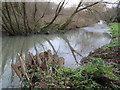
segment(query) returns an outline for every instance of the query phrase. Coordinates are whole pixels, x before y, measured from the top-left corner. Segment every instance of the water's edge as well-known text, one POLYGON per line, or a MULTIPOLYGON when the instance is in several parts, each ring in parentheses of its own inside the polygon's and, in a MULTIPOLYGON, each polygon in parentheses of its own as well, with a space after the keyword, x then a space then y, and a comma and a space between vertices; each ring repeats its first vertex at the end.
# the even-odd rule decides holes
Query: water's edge
POLYGON ((19 85, 19 80, 15 73, 14 72, 11 68, 11 63, 15 63, 16 59, 17 52, 18 53, 23 53, 24 55, 29 52, 31 52, 34 54, 36 54, 35 46, 37 48, 38 52, 42 52, 48 50, 48 49, 52 50, 52 53, 58 52, 57 53, 60 57, 64 57, 65 58, 65 62, 64 66, 66 67, 70 67, 74 68, 79 66, 75 64, 77 63, 76 62, 74 57, 73 54, 73 52, 75 56, 78 63, 79 61, 79 64, 82 57, 79 54, 80 54, 84 57, 88 56, 90 52, 92 52, 97 49, 105 45, 110 43, 111 39, 111 35, 107 34, 109 33, 90 32, 83 29, 78 29, 80 30, 76 30, 70 31, 65 34, 44 35, 34 35, 26 37, 22 36, 10 37, 7 36, 2 38, 2 75, 2 87, 4 88, 11 87, 15 87, 19 85), (77 53, 76 53, 72 51, 70 47, 79 53, 78 55, 77 53))

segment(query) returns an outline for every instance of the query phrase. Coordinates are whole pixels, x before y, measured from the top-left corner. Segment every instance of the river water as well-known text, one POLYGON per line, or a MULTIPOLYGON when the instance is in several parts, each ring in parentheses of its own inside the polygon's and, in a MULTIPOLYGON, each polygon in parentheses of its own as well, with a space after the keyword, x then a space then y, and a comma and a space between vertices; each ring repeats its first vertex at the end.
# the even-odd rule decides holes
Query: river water
MULTIPOLYGON (((68 32, 64 34, 43 35, 35 35, 24 37, 25 36, 20 36, 10 37, 8 36, 2 37, 2 65, 0 68, 2 68, 2 75, 0 81, 1 85, 2 83, 2 88, 14 87, 18 87, 20 84, 19 79, 12 69, 11 67, 11 63, 15 63, 17 54, 18 53, 22 52, 24 55, 29 52, 31 52, 34 54, 36 54, 36 52, 35 48, 37 48, 38 52, 42 52, 49 49, 52 50, 52 53, 57 53, 60 57, 64 57, 65 58, 65 62, 64 66, 66 67, 75 68, 79 66, 80 65, 76 63, 80 63, 82 57, 81 56, 85 57, 89 55, 89 53, 111 42, 111 36, 107 33, 93 32, 89 32, 88 29, 89 29, 88 27, 86 31, 83 27, 82 29, 74 30, 68 32)), ((94 27, 93 28, 94 30, 94 27)))

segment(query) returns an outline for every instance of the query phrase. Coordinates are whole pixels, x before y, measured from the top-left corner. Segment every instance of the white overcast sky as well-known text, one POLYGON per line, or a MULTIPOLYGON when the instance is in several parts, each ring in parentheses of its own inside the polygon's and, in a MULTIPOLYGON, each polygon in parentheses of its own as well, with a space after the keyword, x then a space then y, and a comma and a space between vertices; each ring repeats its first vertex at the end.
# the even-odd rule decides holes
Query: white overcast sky
MULTIPOLYGON (((67 5, 65 6, 68 7, 69 7, 73 5, 77 5, 81 0, 66 0, 66 3, 68 1, 67 5)), ((82 0, 85 2, 93 2, 100 1, 102 0, 82 0)), ((104 0, 102 1, 108 2, 112 2, 113 3, 118 1, 120 0, 104 0)), ((51 0, 49 1, 58 3, 62 0, 51 0)), ((111 7, 111 5, 108 6, 111 7)), ((46 0, 48 1, 50 0, 46 0)))
MULTIPOLYGON (((30 2, 39 1, 37 2, 41 1, 39 2, 43 1, 41 2, 48 1, 58 3, 62 0, 2 0, 4 3, 4 1, 7 2, 5 1, 10 2, 10 1, 15 2, 13 1, 19 2, 23 1, 30 2)), ((68 2, 66 6, 67 7, 69 7, 73 5, 77 5, 81 0, 66 0, 66 2, 68 2)), ((102 0, 82 0, 85 2, 93 2, 100 1, 102 0)), ((113 3, 118 1, 120 0, 118 0, 104 0, 102 1, 113 2, 113 3)), ((108 5, 110 7, 113 5, 108 5)))

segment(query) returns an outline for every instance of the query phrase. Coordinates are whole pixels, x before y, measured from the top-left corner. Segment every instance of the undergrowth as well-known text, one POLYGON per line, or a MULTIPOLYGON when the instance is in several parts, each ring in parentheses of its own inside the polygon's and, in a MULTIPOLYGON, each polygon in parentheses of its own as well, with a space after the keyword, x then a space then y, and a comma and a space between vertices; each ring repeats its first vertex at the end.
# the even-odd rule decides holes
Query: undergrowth
MULTIPOLYGON (((117 76, 116 73, 119 73, 119 70, 113 67, 114 63, 108 63, 104 61, 100 58, 88 58, 94 62, 89 62, 75 69, 65 68, 66 67, 61 67, 58 69, 54 67, 53 67, 55 71, 51 74, 49 71, 45 72, 37 72, 37 71, 33 74, 30 75, 34 76, 33 87, 36 88, 76 88, 88 90, 88 89, 92 90, 93 89, 106 89, 119 88, 119 84, 118 86, 117 83, 120 83, 120 77, 117 76)), ((24 82, 23 82, 23 87, 31 88, 30 87, 28 82, 24 82)), ((24 80, 26 81, 26 79, 24 80)))

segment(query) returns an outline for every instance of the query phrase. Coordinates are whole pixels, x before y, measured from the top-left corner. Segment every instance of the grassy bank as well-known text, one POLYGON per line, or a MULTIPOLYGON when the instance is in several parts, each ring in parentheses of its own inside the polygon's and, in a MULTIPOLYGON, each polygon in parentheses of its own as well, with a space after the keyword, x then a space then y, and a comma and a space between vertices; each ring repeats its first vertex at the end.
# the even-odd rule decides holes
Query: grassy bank
MULTIPOLYGON (((110 68, 113 69, 114 68, 118 70, 118 72, 117 73, 113 72, 119 77, 120 77, 120 43, 119 39, 120 35, 119 36, 120 27, 119 29, 120 23, 111 23, 109 24, 111 28, 110 32, 112 33, 113 38, 110 44, 106 45, 101 48, 96 50, 95 52, 90 54, 89 56, 84 58, 82 62, 84 66, 84 64, 90 62, 94 63, 94 61, 92 60, 96 59, 100 59, 105 62, 106 62, 110 65, 114 65, 110 68)), ((119 81, 118 85, 120 89, 120 78, 118 79, 119 81)), ((117 79, 113 76, 112 76, 114 80, 117 79)), ((100 68, 102 65, 101 63, 100 68)))
POLYGON ((119 41, 120 33, 119 35, 120 29, 120 23, 111 23, 109 24, 111 29, 110 31, 112 35, 113 38, 110 44, 106 45, 105 46, 101 48, 101 50, 105 50, 104 51, 112 48, 120 46, 120 39, 119 41))

